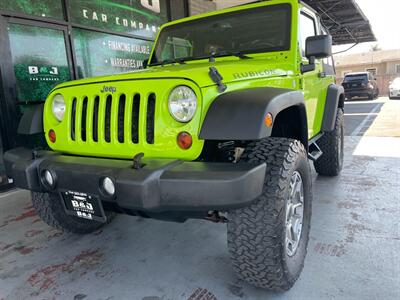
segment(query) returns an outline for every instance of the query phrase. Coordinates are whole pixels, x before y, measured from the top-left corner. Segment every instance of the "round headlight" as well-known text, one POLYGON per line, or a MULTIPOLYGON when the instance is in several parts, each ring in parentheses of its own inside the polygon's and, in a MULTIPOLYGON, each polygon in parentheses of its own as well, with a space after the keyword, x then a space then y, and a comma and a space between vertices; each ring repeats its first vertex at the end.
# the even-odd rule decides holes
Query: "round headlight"
POLYGON ((66 106, 64 98, 61 94, 58 94, 54 96, 52 103, 52 110, 53 114, 57 120, 61 122, 63 119, 65 114, 66 106))
POLYGON ((197 99, 196 95, 192 89, 186 86, 177 86, 171 93, 169 97, 168 103, 169 111, 174 119, 180 122, 186 123, 192 120, 195 114, 197 106, 197 99))

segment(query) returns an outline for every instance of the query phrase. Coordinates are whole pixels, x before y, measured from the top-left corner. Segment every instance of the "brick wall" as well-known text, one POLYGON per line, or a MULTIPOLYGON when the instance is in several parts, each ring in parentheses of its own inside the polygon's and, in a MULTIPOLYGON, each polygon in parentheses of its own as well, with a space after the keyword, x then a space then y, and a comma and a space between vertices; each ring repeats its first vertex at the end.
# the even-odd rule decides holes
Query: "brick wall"
POLYGON ((189 0, 189 11, 190 15, 196 15, 202 13, 214 11, 217 9, 216 5, 213 1, 207 0, 189 0))

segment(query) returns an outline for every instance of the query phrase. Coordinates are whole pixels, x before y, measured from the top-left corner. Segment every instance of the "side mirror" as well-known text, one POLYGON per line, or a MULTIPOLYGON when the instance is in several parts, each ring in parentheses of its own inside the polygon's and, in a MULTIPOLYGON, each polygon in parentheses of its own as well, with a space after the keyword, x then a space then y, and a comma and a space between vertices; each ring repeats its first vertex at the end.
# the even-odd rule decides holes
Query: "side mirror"
POLYGON ((149 59, 145 59, 143 62, 143 69, 146 69, 147 68, 149 63, 149 59))
POLYGON ((302 65, 302 73, 310 72, 315 70, 315 59, 321 59, 329 57, 332 55, 332 37, 329 35, 317 35, 319 36, 314 36, 306 38, 306 51, 305 55, 309 60, 309 65, 302 65))

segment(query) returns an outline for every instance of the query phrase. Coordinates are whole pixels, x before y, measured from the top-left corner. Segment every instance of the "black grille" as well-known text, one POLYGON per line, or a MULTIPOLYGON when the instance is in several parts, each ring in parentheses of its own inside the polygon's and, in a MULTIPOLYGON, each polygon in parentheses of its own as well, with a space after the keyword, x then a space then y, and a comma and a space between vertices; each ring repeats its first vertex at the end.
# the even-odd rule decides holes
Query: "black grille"
POLYGON ((118 114, 118 141, 121 143, 125 142, 124 141, 124 131, 125 115, 125 111, 126 97, 123 93, 123 95, 121 95, 119 99, 118 114))
POLYGON ((93 130, 93 141, 98 142, 98 129, 99 111, 99 103, 100 99, 99 96, 96 96, 94 100, 93 115, 93 122, 92 126, 93 130))
POLYGON ((109 95, 106 100, 105 117, 105 121, 104 119, 105 125, 104 123, 105 129, 105 141, 108 143, 112 142, 111 141, 111 117, 112 101, 112 97, 113 96, 109 95))
POLYGON ((81 124, 81 137, 82 141, 86 141, 87 139, 86 131, 87 123, 87 113, 88 99, 86 96, 83 101, 82 109, 81 124))
POLYGON ((133 98, 132 113, 132 142, 136 144, 139 143, 139 124, 140 104, 140 94, 135 94, 133 98))
POLYGON ((108 143, 126 143, 130 138, 132 143, 137 144, 140 142, 140 132, 146 130, 145 137, 147 144, 154 144, 155 136, 154 130, 155 125, 156 95, 152 92, 147 98, 147 105, 143 101, 144 106, 142 107, 141 103, 143 96, 137 93, 127 97, 127 94, 122 94, 118 96, 109 95, 104 98, 97 96, 93 98, 85 97, 80 98, 76 97, 72 99, 71 115, 70 119, 71 123, 70 136, 73 141, 78 141, 80 134, 80 141, 85 142, 99 142, 102 140, 108 143), (140 118, 145 118, 146 123, 143 122, 144 128, 140 129, 140 118), (126 130, 127 126, 127 122, 131 123, 130 130, 126 130), (77 112, 80 112, 78 117, 77 112))
POLYGON ((75 97, 72 102, 72 106, 71 121, 71 138, 74 142, 75 140, 75 130, 76 124, 75 126, 76 120, 76 108, 77 100, 75 97))
POLYGON ((148 99, 147 113, 146 124, 146 140, 148 144, 154 144, 154 124, 155 112, 156 100, 156 96, 154 93, 150 95, 148 99))

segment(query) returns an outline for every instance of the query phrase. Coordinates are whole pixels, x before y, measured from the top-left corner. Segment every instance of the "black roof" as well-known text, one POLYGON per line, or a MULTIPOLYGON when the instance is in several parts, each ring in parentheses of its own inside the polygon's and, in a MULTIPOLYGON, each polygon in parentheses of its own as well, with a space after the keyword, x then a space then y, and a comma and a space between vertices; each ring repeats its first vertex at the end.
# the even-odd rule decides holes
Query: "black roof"
POLYGON ((315 10, 320 16, 323 24, 332 36, 335 45, 354 43, 372 42, 377 40, 373 32, 370 24, 367 18, 354 0, 303 0, 303 2, 315 10))

